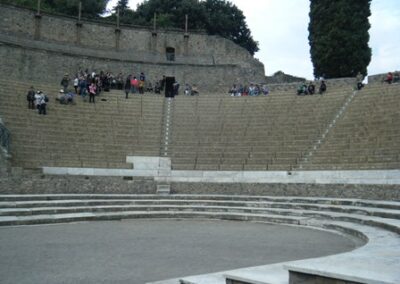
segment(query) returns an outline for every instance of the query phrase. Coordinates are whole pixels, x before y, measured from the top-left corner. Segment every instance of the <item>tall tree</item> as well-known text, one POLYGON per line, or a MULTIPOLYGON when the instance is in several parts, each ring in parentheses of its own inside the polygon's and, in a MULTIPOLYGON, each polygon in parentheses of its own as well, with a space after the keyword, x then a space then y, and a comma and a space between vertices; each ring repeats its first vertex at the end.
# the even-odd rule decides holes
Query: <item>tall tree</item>
POLYGON ((128 0, 119 0, 115 6, 114 6, 113 10, 115 11, 119 10, 120 12, 121 13, 122 13, 127 10, 129 9, 128 4, 128 0))
POLYGON ((309 37, 309 42, 311 49, 311 57, 313 64, 315 77, 335 78, 346 77, 355 77, 359 71, 366 76, 367 68, 371 59, 371 49, 368 44, 369 40, 369 31, 370 26, 368 18, 371 14, 370 9, 371 0, 355 0, 351 1, 345 0, 311 0, 310 10, 309 37))
POLYGON ((258 43, 254 40, 248 27, 242 11, 235 5, 228 1, 222 0, 207 0, 201 3, 205 8, 207 17, 206 18, 206 29, 209 34, 217 34, 232 40, 234 42, 248 50, 252 55, 259 50, 258 43))

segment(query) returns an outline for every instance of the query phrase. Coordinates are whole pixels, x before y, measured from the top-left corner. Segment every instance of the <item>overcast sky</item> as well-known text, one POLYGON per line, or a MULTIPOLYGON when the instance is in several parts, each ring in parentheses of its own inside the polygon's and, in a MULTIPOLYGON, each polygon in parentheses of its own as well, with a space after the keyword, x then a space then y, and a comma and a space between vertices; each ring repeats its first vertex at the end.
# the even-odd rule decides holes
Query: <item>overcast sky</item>
MULTIPOLYGON (((231 0, 237 7, 243 11, 254 39, 259 42, 260 51, 254 56, 264 63, 266 75, 270 75, 280 70, 288 74, 309 78, 313 78, 313 73, 308 42, 309 0, 251 0, 231 0)), ((370 34, 370 46, 372 50, 372 59, 368 69, 369 75, 391 71, 400 70, 400 0, 372 0, 370 21, 371 25, 370 34)), ((139 0, 129 0, 130 8, 136 9, 137 3, 144 2, 139 0)), ((111 0, 108 6, 109 10, 114 6, 117 0, 111 0)))

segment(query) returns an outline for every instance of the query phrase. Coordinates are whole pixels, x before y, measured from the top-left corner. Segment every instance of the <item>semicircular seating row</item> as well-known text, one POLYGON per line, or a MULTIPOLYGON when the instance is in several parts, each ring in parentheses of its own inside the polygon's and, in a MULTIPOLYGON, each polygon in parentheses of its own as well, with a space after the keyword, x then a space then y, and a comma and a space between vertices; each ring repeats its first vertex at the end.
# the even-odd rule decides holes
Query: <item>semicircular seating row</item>
POLYGON ((352 235, 365 240, 367 244, 351 252, 326 257, 251 268, 245 268, 231 271, 170 280, 158 283, 271 283, 295 283, 294 277, 311 277, 319 276, 348 281, 339 283, 400 283, 400 201, 378 201, 372 200, 305 197, 282 197, 231 195, 159 195, 87 194, 48 194, 46 195, 0 195, 0 226, 25 225, 104 220, 115 220, 141 218, 198 218, 276 223, 323 228, 333 230, 352 235))

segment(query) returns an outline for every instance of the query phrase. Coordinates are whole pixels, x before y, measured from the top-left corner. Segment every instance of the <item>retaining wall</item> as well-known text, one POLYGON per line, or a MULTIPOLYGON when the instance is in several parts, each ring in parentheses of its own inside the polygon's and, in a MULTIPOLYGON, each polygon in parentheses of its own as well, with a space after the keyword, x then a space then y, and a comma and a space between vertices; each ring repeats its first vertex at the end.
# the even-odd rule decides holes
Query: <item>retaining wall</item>
POLYGON ((158 30, 156 34, 147 28, 124 26, 117 28, 111 24, 94 22, 86 20, 78 23, 75 18, 44 14, 37 16, 34 11, 7 5, 0 4, 0 56, 6 60, 0 67, 0 74, 9 74, 16 78, 26 78, 30 80, 60 81, 62 76, 66 72, 74 74, 80 69, 100 70, 126 74, 144 72, 151 81, 160 79, 163 75, 175 77, 181 84, 187 83, 198 84, 200 88, 215 89, 223 83, 225 87, 235 82, 248 82, 253 81, 262 82, 265 77, 263 64, 256 60, 243 48, 224 38, 198 33, 189 33, 186 37, 183 31, 158 30), (167 60, 166 53, 167 46, 175 49, 175 61, 167 60))

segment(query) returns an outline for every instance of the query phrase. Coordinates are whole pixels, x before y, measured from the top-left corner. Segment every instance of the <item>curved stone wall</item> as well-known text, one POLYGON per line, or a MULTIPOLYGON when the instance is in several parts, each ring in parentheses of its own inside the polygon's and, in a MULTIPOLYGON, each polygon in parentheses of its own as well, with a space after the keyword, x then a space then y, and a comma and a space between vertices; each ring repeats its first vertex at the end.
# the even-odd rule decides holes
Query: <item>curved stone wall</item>
POLYGON ((6 65, 11 65, 13 70, 12 74, 14 78, 24 77, 33 80, 58 81, 64 72, 68 72, 72 74, 81 68, 109 71, 116 73, 123 72, 124 74, 145 72, 151 80, 160 79, 162 75, 173 76, 182 84, 186 83, 197 84, 202 88, 209 90, 213 90, 225 88, 235 82, 264 82, 264 65, 255 59, 243 48, 224 38, 197 33, 191 33, 186 37, 183 32, 160 30, 155 34, 150 30, 145 28, 122 26, 118 29, 112 24, 84 21, 80 23, 74 18, 44 14, 37 16, 34 11, 1 4, 0 9, 0 43, 0 50, 2 57, 6 59, 0 68, 0 72, 7 74, 9 70, 6 65), (167 61, 166 50, 169 46, 175 49, 175 61, 167 61), (37 64, 45 67, 39 74, 37 64))

